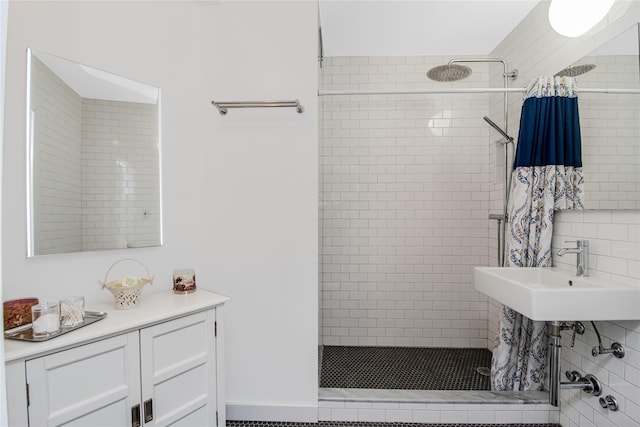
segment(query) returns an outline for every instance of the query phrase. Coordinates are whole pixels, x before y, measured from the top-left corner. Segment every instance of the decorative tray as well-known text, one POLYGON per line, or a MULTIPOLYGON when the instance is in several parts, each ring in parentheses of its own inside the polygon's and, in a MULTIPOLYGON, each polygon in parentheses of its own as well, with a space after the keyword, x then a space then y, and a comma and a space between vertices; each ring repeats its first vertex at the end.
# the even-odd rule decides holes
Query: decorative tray
POLYGON ((46 341, 96 322, 106 317, 107 313, 105 312, 85 311, 84 323, 70 327, 61 327, 60 331, 48 334, 47 336, 33 338, 33 333, 31 323, 17 327, 12 329, 6 330, 4 334, 5 338, 33 342, 39 342, 46 341))

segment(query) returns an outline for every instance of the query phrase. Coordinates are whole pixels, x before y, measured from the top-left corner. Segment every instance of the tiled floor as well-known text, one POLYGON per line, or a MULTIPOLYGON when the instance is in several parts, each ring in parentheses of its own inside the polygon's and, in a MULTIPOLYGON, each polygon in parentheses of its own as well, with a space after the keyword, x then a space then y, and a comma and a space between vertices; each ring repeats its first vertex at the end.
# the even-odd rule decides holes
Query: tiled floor
POLYGON ((227 421, 227 427, 418 427, 422 426, 435 427, 562 427, 557 424, 524 424, 520 423, 510 424, 430 424, 408 423, 387 423, 365 422, 342 422, 322 421, 318 423, 299 423, 277 422, 247 421, 227 421))
POLYGON ((491 352, 485 349, 426 348, 404 347, 370 347, 324 346, 321 357, 321 367, 320 388, 349 388, 409 390, 490 390, 489 377, 477 373, 477 367, 489 367, 491 359, 491 352))

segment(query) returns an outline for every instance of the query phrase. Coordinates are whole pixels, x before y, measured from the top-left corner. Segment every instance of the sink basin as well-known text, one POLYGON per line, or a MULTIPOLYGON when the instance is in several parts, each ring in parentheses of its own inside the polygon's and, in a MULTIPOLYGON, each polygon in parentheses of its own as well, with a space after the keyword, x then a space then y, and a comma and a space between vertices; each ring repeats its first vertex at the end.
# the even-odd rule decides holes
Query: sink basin
POLYGON ((633 320, 640 320, 640 284, 623 284, 597 278, 574 276, 554 268, 484 267, 474 267, 475 288, 482 293, 534 320, 545 321, 633 320))

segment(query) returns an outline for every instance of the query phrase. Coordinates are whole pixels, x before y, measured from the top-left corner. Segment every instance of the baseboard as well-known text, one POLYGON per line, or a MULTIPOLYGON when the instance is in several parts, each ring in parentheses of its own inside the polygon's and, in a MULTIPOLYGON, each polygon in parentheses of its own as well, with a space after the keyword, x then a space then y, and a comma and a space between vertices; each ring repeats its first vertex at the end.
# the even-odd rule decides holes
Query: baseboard
POLYGON ((318 406, 295 406, 273 405, 254 405, 226 403, 226 416, 228 420, 249 421, 269 421, 292 422, 310 422, 314 423, 318 421, 318 406))

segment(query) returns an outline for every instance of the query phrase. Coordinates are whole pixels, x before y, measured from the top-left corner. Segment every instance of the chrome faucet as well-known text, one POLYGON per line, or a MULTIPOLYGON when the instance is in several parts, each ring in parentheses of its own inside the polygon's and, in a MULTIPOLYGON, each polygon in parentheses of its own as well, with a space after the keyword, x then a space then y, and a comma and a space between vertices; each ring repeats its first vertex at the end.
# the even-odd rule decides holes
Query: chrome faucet
POLYGON ((588 277, 589 273, 588 270, 589 244, 588 240, 578 240, 576 241, 567 241, 564 243, 576 243, 576 248, 564 248, 560 249, 557 253, 558 256, 562 256, 568 253, 577 255, 576 262, 576 276, 588 277))

